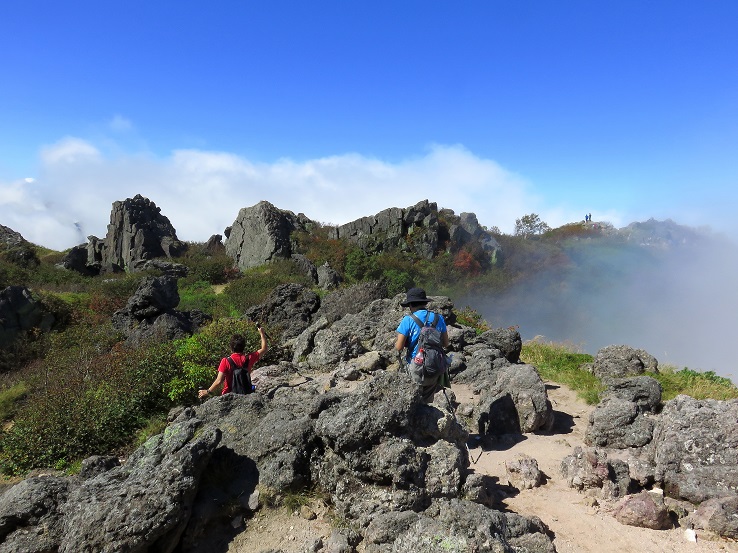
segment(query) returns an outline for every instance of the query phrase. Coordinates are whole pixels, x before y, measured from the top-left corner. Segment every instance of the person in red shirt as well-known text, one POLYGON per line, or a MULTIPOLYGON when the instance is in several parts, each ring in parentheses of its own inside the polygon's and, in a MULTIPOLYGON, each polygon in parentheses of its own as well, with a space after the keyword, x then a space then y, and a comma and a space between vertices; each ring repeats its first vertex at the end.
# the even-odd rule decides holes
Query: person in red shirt
MULTIPOLYGON (((261 326, 257 324, 257 329, 259 332, 261 340, 261 346, 259 350, 246 354, 243 353, 245 348, 246 341, 244 336, 240 334, 235 334, 231 337, 230 346, 232 352, 230 357, 237 366, 241 367, 245 366, 250 373, 254 365, 268 349, 267 341, 265 333, 261 326)), ((218 374, 215 380, 209 387, 198 392, 198 397, 203 398, 211 394, 223 384, 221 395, 230 393, 232 386, 232 368, 226 357, 221 360, 218 369, 218 374)))

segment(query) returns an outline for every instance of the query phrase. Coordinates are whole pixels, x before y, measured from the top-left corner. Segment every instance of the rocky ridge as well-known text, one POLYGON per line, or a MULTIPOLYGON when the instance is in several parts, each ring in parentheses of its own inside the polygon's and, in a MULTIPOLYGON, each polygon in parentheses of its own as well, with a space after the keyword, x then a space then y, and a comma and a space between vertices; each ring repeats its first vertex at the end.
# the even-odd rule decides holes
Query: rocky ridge
MULTIPOLYGON (((247 396, 224 395, 174 413, 166 432, 149 440, 127 460, 92 458, 77 477, 33 476, 0 495, 0 551, 165 551, 202 552, 225 546, 273 496, 309 489, 320 489, 337 518, 346 521, 333 543, 345 544, 338 550, 317 535, 304 551, 430 552, 439 547, 452 551, 555 552, 549 530, 541 519, 500 511, 501 483, 470 470, 470 447, 488 448, 521 435, 553 432, 555 416, 544 385, 534 367, 520 362, 520 337, 515 329, 496 329, 480 335, 453 320, 452 304, 447 297, 433 297, 429 308, 448 314, 455 383, 469 387, 472 398, 459 403, 452 390, 437 394, 432 404, 426 405, 399 366, 392 346, 395 326, 403 313, 402 296, 377 299, 330 322, 323 318, 297 332, 287 347, 303 347, 300 359, 258 368, 252 375, 258 392, 247 396)), ((611 380, 608 397, 617 403, 604 402, 594 410, 587 429, 587 447, 574 449, 561 463, 561 476, 574 488, 593 491, 605 498, 645 502, 641 491, 659 487, 674 503, 651 509, 653 518, 628 516, 628 509, 643 512, 642 507, 624 507, 618 521, 652 527, 678 524, 695 526, 725 537, 738 537, 731 519, 738 486, 737 402, 699 401, 683 396, 662 404, 648 374, 631 374, 611 380), (637 446, 611 439, 616 428, 616 437, 646 434, 645 444, 637 446), (648 426, 634 423, 640 416, 649 421, 648 426), (692 502, 701 502, 699 515, 692 502)), ((532 458, 510 468, 511 481, 526 489, 543 483, 532 458)), ((604 366, 642 354, 618 346, 596 358, 604 366)), ((287 301, 268 304, 294 310, 287 301)))

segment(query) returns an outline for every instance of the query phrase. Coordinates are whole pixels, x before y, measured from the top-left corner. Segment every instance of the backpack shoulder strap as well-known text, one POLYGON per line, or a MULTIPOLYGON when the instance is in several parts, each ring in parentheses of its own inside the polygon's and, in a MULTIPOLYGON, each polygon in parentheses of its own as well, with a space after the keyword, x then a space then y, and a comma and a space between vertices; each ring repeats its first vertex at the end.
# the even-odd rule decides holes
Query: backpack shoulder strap
POLYGON ((437 324, 438 325, 440 320, 440 316, 437 313, 433 312, 429 312, 429 316, 431 313, 433 316, 433 321, 431 325, 433 328, 437 328, 437 324))
POLYGON ((418 326, 422 329, 424 325, 424 323, 413 313, 411 313, 410 316, 418 326))
POLYGON ((230 356, 227 356, 225 359, 227 360, 232 370, 234 370, 239 367, 235 362, 230 356))

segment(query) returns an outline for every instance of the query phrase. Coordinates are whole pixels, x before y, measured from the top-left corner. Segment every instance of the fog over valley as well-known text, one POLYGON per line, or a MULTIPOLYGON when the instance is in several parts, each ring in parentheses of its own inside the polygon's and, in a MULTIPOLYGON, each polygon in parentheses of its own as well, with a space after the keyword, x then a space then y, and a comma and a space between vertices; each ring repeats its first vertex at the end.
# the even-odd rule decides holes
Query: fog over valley
POLYGON ((711 239, 695 245, 654 252, 647 246, 614 251, 592 249, 590 255, 572 256, 572 263, 564 268, 556 268, 537 273, 501 295, 470 295, 456 300, 457 306, 469 305, 475 307, 492 326, 518 326, 523 340, 539 337, 548 341, 569 343, 590 354, 607 345, 622 344, 644 349, 656 357, 661 365, 666 364, 698 370, 711 371, 736 381, 735 333, 738 328, 738 294, 734 288, 738 278, 738 249, 734 243, 721 239, 711 239))

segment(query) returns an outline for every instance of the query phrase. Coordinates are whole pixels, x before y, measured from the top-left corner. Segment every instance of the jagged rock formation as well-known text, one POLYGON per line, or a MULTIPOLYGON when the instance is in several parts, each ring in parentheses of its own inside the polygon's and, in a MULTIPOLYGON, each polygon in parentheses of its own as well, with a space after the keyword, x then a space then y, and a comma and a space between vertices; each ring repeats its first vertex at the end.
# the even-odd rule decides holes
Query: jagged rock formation
POLYGON ((266 300, 262 304, 249 309, 244 313, 243 317, 266 325, 279 331, 283 339, 294 338, 308 327, 314 314, 320 306, 320 299, 317 294, 310 289, 300 284, 284 284, 275 288, 266 300))
POLYGON ((74 247, 60 263, 63 267, 86 274, 97 274, 101 272, 128 271, 133 269, 135 263, 160 257, 176 257, 184 251, 185 245, 177 239, 176 232, 168 218, 161 214, 161 209, 148 199, 140 195, 113 203, 107 234, 104 241, 92 235, 88 237, 88 244, 74 247))
POLYGON ((31 329, 37 328, 42 331, 47 331, 51 329, 55 321, 54 316, 44 310, 43 306, 32 297, 31 293, 27 288, 18 286, 11 286, 0 291, 0 348, 7 348, 18 338, 31 329))
POLYGON ((357 245, 367 252, 394 250, 407 251, 427 259, 434 257, 439 250, 456 251, 469 242, 477 240, 492 258, 500 248, 494 237, 480 226, 475 215, 471 213, 463 213, 457 217, 451 209, 438 210, 436 203, 425 200, 405 209, 391 208, 382 211, 373 216, 367 216, 334 228, 329 234, 330 239, 345 239, 357 245))
POLYGON ((6 248, 10 248, 17 247, 23 245, 26 241, 21 234, 6 226, 0 224, 0 246, 6 248))
POLYGON ((21 234, 5 226, 0 225, 0 253, 6 260, 25 267, 38 265, 39 261, 35 251, 31 244, 25 240, 21 234))
POLYGON ((124 308, 115 312, 112 318, 112 323, 115 328, 125 334, 128 342, 134 345, 141 344, 152 338, 168 340, 189 336, 212 318, 197 310, 186 312, 174 310, 179 303, 176 278, 166 275, 159 277, 147 277, 142 280, 136 292, 128 301, 124 308))

